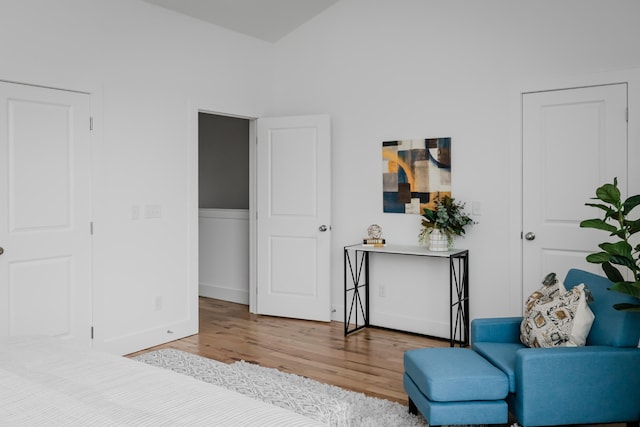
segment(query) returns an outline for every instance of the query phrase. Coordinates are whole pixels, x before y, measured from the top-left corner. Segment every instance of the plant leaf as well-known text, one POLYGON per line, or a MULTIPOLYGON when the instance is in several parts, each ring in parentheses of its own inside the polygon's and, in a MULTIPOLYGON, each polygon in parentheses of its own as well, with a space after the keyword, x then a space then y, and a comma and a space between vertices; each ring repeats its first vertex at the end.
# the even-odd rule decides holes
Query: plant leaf
POLYGON ((612 213, 613 211, 610 206, 602 204, 589 203, 585 203, 586 207, 587 206, 598 208, 603 210, 607 212, 611 211, 612 213))
POLYGON ((617 268, 612 265, 608 262, 604 262, 601 266, 606 275, 609 280, 615 283, 616 282, 623 282, 624 278, 617 268))
POLYGON ((629 214, 633 209, 634 208, 640 204, 640 195, 636 195, 630 197, 624 201, 623 206, 623 213, 625 216, 629 214))
POLYGON ((609 262, 610 260, 611 255, 605 252, 598 252, 600 253, 595 253, 591 254, 586 257, 586 260, 591 263, 600 263, 609 262))
POLYGON ((622 282, 615 282, 610 289, 617 292, 632 296, 636 298, 640 298, 640 282, 632 282, 624 281, 622 282))
POLYGON ((640 304, 622 303, 618 303, 613 305, 614 309, 621 311, 623 311, 640 312, 640 304))
POLYGON ((615 230, 617 231, 611 233, 610 236, 614 236, 619 238, 623 240, 626 236, 626 230, 623 228, 619 229, 615 230))
POLYGON ((628 258, 632 258, 632 249, 630 245, 625 241, 620 241, 615 243, 610 243, 606 242, 599 245, 599 247, 609 254, 613 255, 617 255, 628 258))
POLYGON ((607 203, 609 203, 615 206, 620 206, 621 202, 620 197, 620 192, 617 186, 617 179, 614 179, 614 184, 605 184, 596 190, 596 194, 597 198, 607 203))
POLYGON ((584 220, 580 222, 580 227, 585 228, 591 228, 603 230, 608 232, 613 233, 617 231, 616 227, 603 221, 602 219, 597 218, 595 219, 590 219, 584 220))
POLYGON ((640 231, 640 219, 638 219, 633 221, 629 221, 625 220, 625 226, 628 227, 628 231, 629 235, 632 235, 640 231))
POLYGON ((424 210, 424 214, 423 216, 428 219, 427 220, 431 222, 435 222, 436 216, 436 212, 433 211, 425 208, 424 210))
POLYGON ((610 259, 608 260, 613 264, 622 265, 627 267, 633 271, 637 271, 638 269, 633 259, 634 258, 630 258, 623 256, 615 255, 611 255, 610 259))

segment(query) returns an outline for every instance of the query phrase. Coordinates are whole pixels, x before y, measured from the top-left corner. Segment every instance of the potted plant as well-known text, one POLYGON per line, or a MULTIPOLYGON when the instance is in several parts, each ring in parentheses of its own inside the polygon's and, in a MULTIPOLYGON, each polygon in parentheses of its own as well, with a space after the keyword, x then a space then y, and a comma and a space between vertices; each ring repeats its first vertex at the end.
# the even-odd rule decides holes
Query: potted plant
POLYGON ((456 202, 455 199, 446 195, 441 198, 439 197, 435 199, 435 210, 425 208, 421 219, 422 229, 418 237, 421 244, 429 243, 429 249, 436 251, 445 251, 453 248, 453 236, 461 236, 466 233, 464 227, 474 222, 464 211, 465 204, 461 202, 456 202))
POLYGON ((631 196, 623 202, 617 184, 617 178, 614 178, 613 184, 607 183, 596 189, 596 197, 592 200, 598 200, 604 203, 586 203, 586 205, 600 209, 604 211, 604 218, 589 219, 581 222, 579 227, 599 229, 608 232, 611 237, 617 238, 616 242, 604 242, 597 246, 603 251, 587 255, 588 262, 601 264, 603 270, 606 275, 613 283, 611 290, 638 298, 638 304, 622 303, 613 305, 618 310, 640 311, 640 243, 634 247, 630 241, 632 236, 640 231, 640 219, 629 219, 630 213, 640 202, 640 195, 631 196), (631 280, 627 280, 619 268, 631 273, 631 280))

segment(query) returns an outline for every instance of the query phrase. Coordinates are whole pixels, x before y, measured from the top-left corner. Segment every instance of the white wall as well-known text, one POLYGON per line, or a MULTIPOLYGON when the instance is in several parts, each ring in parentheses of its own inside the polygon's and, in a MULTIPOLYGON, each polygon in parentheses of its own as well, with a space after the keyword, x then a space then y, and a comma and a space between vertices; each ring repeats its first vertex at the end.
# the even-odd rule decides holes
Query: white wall
POLYGON ((200 208, 199 213, 199 295, 248 305, 249 301, 249 209, 206 209, 200 208))
MULTIPOLYGON (((197 239, 197 193, 195 173, 197 109, 247 117, 317 113, 328 113, 332 116, 333 150, 333 244, 332 299, 341 320, 342 288, 342 246, 359 240, 371 222, 383 225, 385 237, 395 243, 415 243, 419 225, 417 216, 382 214, 380 154, 382 140, 450 135, 453 139, 453 192, 458 200, 483 202, 479 222, 459 244, 471 249, 472 317, 518 313, 521 308, 507 305, 512 286, 507 269, 509 212, 515 201, 509 199, 509 151, 518 144, 513 99, 518 81, 527 76, 583 73, 640 66, 639 27, 640 3, 634 0, 443 1, 429 0, 342 0, 277 44, 268 44, 134 0, 0 0, 0 79, 89 91, 96 125, 93 149, 94 238, 95 318, 97 343, 122 354, 196 331, 197 239), (162 205, 162 219, 132 220, 132 206, 162 205), (160 296, 163 309, 154 309, 160 296)), ((399 289, 387 288, 387 298, 376 301, 373 316, 402 324, 431 323, 437 328, 439 314, 426 319, 428 287, 441 286, 443 273, 428 267, 392 269, 397 261, 382 261, 377 280, 403 284, 399 289), (423 279, 436 275, 428 285, 423 279)))
MULTIPOLYGON (((517 104, 518 82, 531 77, 580 74, 640 66, 639 30, 640 2, 632 0, 551 0, 531 1, 493 0, 397 0, 391 1, 343 0, 279 42, 275 72, 275 100, 269 114, 329 113, 332 118, 333 157, 332 298, 339 320, 342 316, 342 245, 354 243, 365 235, 368 224, 379 223, 390 243, 416 244, 419 227, 419 216, 382 213, 381 142, 389 139, 452 136, 453 196, 464 202, 481 201, 482 215, 474 218, 479 221, 457 245, 470 248, 471 276, 471 317, 520 314, 521 308, 509 298, 521 284, 510 281, 508 260, 510 252, 509 213, 515 209, 518 200, 510 199, 509 183, 510 175, 510 152, 519 142, 517 104)), ((375 297, 372 317, 409 328, 417 324, 438 328, 446 273, 422 263, 413 268, 393 259, 375 260, 379 272, 373 287, 385 285, 386 299, 375 297)))
POLYGON ((196 128, 198 108, 252 117, 261 115, 270 96, 270 45, 136 0, 0 0, 0 79, 91 92, 95 127, 93 146, 94 276, 96 344, 121 354, 197 332, 197 233, 197 186, 191 184, 196 182, 197 142, 196 128), (144 219, 145 205, 161 205, 162 218, 144 219), (132 207, 140 209, 141 219, 132 219, 132 207))

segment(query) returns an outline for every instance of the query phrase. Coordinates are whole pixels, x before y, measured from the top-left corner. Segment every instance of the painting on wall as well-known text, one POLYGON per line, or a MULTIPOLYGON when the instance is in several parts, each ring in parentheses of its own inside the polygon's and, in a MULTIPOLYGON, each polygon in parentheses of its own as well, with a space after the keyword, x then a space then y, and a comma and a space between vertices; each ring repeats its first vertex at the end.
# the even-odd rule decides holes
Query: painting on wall
POLYGON ((385 213, 421 214, 424 208, 434 209, 434 200, 445 195, 451 196, 451 137, 415 139, 383 142, 382 152, 383 168, 383 208, 385 213))

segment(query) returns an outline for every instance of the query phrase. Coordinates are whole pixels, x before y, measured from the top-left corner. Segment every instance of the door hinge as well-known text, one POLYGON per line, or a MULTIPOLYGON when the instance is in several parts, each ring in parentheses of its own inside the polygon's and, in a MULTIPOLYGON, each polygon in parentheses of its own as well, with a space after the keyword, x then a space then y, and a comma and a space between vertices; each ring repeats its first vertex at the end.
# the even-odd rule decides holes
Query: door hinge
POLYGON ((89 130, 92 131, 93 129, 93 117, 90 117, 89 120, 89 130))
POLYGON ((94 223, 92 222, 90 222, 90 234, 93 235, 94 233, 94 223))
POLYGON ((626 107, 625 112, 625 117, 627 124, 629 121, 629 109, 630 108, 626 107))
POLYGON ((93 339, 94 339, 94 328, 95 327, 91 326, 90 331, 90 338, 93 339))

